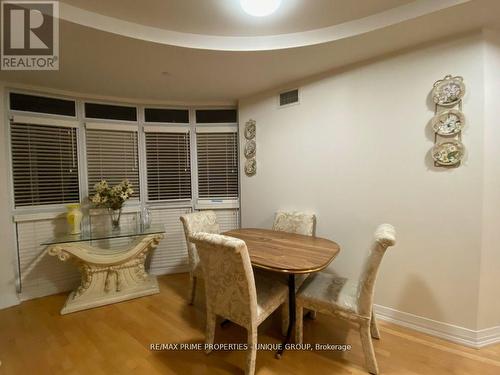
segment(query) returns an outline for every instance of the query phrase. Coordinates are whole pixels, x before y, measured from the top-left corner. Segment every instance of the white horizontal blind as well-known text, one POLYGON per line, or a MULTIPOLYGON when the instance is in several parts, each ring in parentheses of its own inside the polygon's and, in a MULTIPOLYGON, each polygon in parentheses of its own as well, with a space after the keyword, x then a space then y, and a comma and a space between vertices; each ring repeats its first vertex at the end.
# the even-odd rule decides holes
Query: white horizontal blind
POLYGON ((191 179, 190 156, 190 140, 189 133, 185 132, 176 132, 168 133, 163 132, 147 132, 145 136, 146 148, 148 201, 190 199, 191 197, 191 179))
POLYGON ((160 209, 151 209, 152 221, 153 224, 164 224, 166 229, 166 238, 161 241, 153 253, 150 264, 150 272, 155 275, 185 272, 188 270, 188 259, 187 250, 183 228, 180 219, 181 215, 191 212, 191 208, 162 208, 160 209))
POLYGON ((104 179, 105 179, 111 187, 127 179, 131 182, 134 192, 132 198, 138 199, 140 194, 138 156, 138 143, 136 131, 123 131, 96 129, 86 129, 87 160, 89 195, 95 194, 94 185, 104 179))
POLYGON ((216 214, 218 223, 219 223, 221 233, 232 230, 240 228, 239 217, 239 209, 225 209, 223 210, 213 210, 216 214))
POLYGON ((77 132, 75 128, 11 122, 11 129, 12 164, 13 170, 15 207, 79 202, 78 164, 77 157, 77 132))
POLYGON ((198 175, 198 188, 199 198, 204 199, 236 199, 238 196, 238 162, 237 133, 233 132, 217 132, 211 133, 205 132, 197 133, 197 153, 198 175))
POLYGON ((48 255, 45 251, 45 246, 40 246, 41 243, 57 235, 66 234, 67 230, 65 215, 63 213, 61 218, 21 222, 17 223, 19 261, 21 280, 21 299, 26 300, 71 290, 75 288, 79 283, 80 277, 76 266, 69 261, 67 262, 61 262, 57 257, 48 255))

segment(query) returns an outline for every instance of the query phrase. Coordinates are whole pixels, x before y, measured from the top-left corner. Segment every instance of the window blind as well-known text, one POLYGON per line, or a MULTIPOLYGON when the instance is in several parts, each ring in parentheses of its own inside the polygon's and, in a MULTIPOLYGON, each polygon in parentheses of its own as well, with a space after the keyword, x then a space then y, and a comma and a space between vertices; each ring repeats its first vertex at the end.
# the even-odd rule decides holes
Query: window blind
POLYGON ((19 123, 11 122, 11 138, 13 173, 15 207, 79 202, 79 193, 76 128, 19 123))
POLYGON ((111 187, 117 184, 127 178, 131 184, 134 191, 132 198, 138 199, 140 195, 138 155, 138 140, 136 131, 124 131, 95 129, 86 129, 87 162, 88 176, 89 195, 95 194, 94 185, 104 178, 111 187))
POLYGON ((197 133, 198 185, 198 194, 200 199, 236 199, 238 196, 238 161, 237 138, 237 133, 233 132, 217 132, 211 133, 205 132, 197 133))
POLYGON ((165 132, 146 132, 146 153, 147 175, 148 201, 163 200, 191 199, 191 179, 190 156, 190 140, 189 133, 185 132, 165 132))

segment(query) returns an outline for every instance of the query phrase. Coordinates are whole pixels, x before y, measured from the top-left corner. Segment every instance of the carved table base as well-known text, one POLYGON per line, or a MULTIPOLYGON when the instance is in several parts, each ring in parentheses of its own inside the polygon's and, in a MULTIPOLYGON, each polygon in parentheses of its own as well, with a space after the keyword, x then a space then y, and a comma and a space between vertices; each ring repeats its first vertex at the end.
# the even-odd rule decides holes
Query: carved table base
POLYGON ((163 235, 158 234, 144 236, 137 240, 128 249, 122 250, 100 249, 81 242, 59 244, 50 246, 48 250, 50 255, 58 256, 61 261, 66 261, 70 259, 76 263, 81 273, 81 285, 70 294, 60 314, 65 314, 127 300, 148 295, 159 293, 159 288, 155 277, 148 275, 145 269, 145 262, 148 252, 156 248, 163 235))

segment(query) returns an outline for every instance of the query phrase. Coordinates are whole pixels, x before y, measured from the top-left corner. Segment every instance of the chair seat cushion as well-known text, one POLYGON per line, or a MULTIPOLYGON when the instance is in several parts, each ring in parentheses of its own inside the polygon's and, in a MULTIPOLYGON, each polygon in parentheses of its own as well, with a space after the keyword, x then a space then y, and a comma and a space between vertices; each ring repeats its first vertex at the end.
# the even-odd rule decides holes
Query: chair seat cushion
POLYGON ((285 302, 288 296, 288 290, 287 286, 274 278, 260 273, 254 273, 257 298, 257 319, 259 324, 271 314, 278 307, 285 302))
POLYGON ((336 275, 325 272, 320 272, 312 275, 306 280, 300 288, 297 294, 297 302, 303 306, 315 310, 340 310, 349 313, 358 314, 358 283, 336 275))

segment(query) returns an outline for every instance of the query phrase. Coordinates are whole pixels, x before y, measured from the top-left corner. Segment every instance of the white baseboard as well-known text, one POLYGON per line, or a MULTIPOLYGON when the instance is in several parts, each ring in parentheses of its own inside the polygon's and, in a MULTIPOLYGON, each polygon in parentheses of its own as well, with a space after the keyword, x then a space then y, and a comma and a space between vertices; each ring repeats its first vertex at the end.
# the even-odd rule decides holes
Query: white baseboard
POLYGON ((20 304, 20 300, 16 294, 11 294, 3 296, 0 299, 0 310, 3 309, 20 304))
POLYGON ((379 305, 374 305, 375 312, 378 319, 396 324, 459 344, 474 348, 479 348, 496 343, 500 343, 500 326, 479 330, 474 330, 430 319, 379 305))

